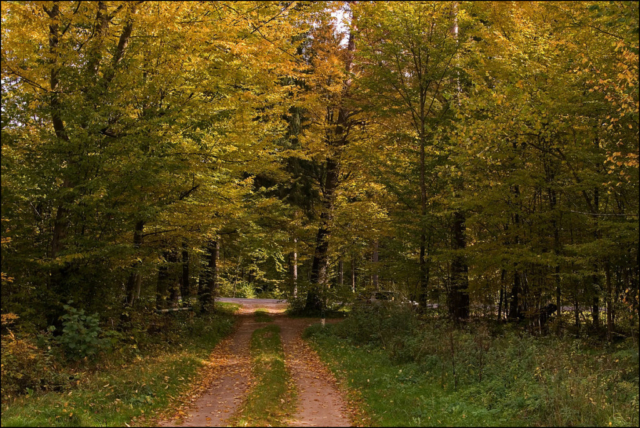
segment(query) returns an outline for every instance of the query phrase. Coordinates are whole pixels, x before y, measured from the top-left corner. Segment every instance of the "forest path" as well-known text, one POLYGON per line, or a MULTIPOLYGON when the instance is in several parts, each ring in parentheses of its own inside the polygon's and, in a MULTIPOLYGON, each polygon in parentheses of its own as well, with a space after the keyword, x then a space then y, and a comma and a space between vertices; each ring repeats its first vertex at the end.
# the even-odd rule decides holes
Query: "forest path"
POLYGON ((206 378, 194 392, 198 398, 193 400, 189 409, 176 415, 177 419, 161 422, 159 426, 229 426, 228 421, 239 408, 249 391, 249 385, 253 380, 251 370, 250 342, 253 331, 271 323, 255 321, 254 314, 257 309, 265 310, 273 316, 274 323, 281 327, 281 338, 285 355, 285 363, 296 385, 297 396, 297 405, 296 412, 288 422, 289 426, 351 426, 347 416, 346 403, 336 385, 334 376, 322 363, 316 353, 303 342, 301 335, 305 328, 319 320, 315 319, 291 318, 284 315, 286 303, 273 299, 219 299, 222 301, 241 305, 238 314, 238 325, 234 333, 217 346, 211 356, 211 369, 206 370, 206 378))
POLYGON ((297 319, 286 317, 275 317, 275 323, 280 326, 286 365, 295 383, 298 401, 296 412, 289 421, 289 426, 303 426, 328 427, 351 426, 347 413, 346 402, 336 385, 336 381, 332 373, 321 361, 316 353, 302 340, 301 335, 305 328, 318 321, 317 319, 297 319))

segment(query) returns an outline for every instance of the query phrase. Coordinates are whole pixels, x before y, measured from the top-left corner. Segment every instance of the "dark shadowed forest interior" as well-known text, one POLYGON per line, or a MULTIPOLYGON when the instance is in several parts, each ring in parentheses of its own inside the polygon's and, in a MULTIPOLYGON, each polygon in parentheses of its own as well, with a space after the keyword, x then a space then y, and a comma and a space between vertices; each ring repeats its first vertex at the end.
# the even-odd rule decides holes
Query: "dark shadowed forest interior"
MULTIPOLYGON (((346 318, 325 328, 313 326, 302 336, 356 399, 363 416, 351 418, 354 425, 638 425, 639 181, 639 2, 217 2, 21 1, 2 4, 2 179, 1 183, 2 281, 2 426, 143 424, 188 387, 177 380, 191 379, 217 343, 233 331, 236 308, 218 298, 286 299, 288 317, 346 318), (145 361, 144 386, 130 384, 135 361, 145 361)), ((255 342, 277 350, 280 343, 255 342)))

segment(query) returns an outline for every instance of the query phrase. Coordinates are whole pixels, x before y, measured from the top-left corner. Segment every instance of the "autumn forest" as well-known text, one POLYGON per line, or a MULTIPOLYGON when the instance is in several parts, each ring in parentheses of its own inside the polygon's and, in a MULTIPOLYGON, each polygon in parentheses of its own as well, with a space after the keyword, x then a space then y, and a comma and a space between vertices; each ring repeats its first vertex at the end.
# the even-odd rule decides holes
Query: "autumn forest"
POLYGON ((638 426, 639 234, 639 2, 363 2, 301 2, 13 1, 2 3, 2 158, 1 163, 2 305, 2 426, 125 426, 190 422, 209 425, 500 426, 638 426), (216 381, 245 375, 223 371, 219 362, 239 355, 248 359, 240 403, 199 421, 200 394, 216 396, 216 381), (327 401, 326 420, 315 420, 305 390, 308 372, 328 382, 317 394, 340 397, 340 405, 327 401))

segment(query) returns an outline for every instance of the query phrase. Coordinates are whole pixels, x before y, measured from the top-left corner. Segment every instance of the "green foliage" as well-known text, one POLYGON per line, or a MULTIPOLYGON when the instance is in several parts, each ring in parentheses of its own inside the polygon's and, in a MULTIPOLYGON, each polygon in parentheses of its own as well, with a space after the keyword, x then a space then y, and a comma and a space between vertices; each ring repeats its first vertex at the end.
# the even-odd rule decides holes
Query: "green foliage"
POLYGON ((412 310, 399 305, 364 305, 360 306, 356 306, 347 319, 336 327, 336 333, 342 337, 349 337, 357 344, 374 344, 385 347, 388 346, 392 349, 396 347, 395 342, 399 340, 404 340, 409 337, 416 331, 417 325, 415 315, 412 310))
MULTIPOLYGON (((56 343, 60 345, 66 357, 71 360, 77 360, 89 357, 93 357, 98 353, 102 351, 107 350, 112 346, 112 340, 116 338, 117 332, 112 332, 106 337, 101 337, 104 335, 100 327, 98 314, 87 315, 84 310, 78 310, 69 305, 64 305, 64 308, 67 313, 61 317, 63 326, 61 335, 55 338, 56 343)), ((52 326, 51 331, 56 330, 52 326)))
POLYGON ((300 294, 296 296, 290 295, 287 300, 288 304, 287 313, 291 315, 302 315, 305 313, 306 297, 306 293, 304 294, 300 293, 300 294))
MULTIPOLYGON (((155 411, 163 410, 173 404, 177 397, 188 391, 192 383, 198 381, 197 372, 208 359, 213 348, 228 334, 233 330, 234 319, 231 315, 235 309, 218 306, 216 315, 207 315, 193 319, 186 317, 174 320, 168 337, 179 337, 179 342, 170 345, 153 337, 129 354, 122 347, 73 375, 80 381, 60 392, 52 391, 45 393, 35 392, 31 395, 2 402, 2 426, 121 426, 128 424, 153 425, 155 411)), ((3 341, 3 365, 5 349, 3 341)))
POLYGON ((123 310, 150 313, 155 305, 195 304, 207 288, 222 296, 278 298, 311 292, 329 304, 348 303, 350 287, 396 289, 422 303, 447 303, 454 276, 461 291, 495 314, 500 292, 514 319, 525 311, 533 315, 548 303, 610 309, 609 340, 618 328, 629 333, 637 323, 638 297, 638 7, 636 2, 590 3, 411 2, 301 3, 116 3, 106 2, 8 3, 2 13, 2 308, 43 329, 59 320, 64 302, 75 301, 78 309, 110 320, 115 331, 123 310), (354 46, 340 42, 331 14, 342 7, 351 9, 345 30, 359 41, 354 46), (212 260, 210 243, 219 248, 212 260))
POLYGON ((220 297, 239 298, 256 298, 255 286, 245 281, 234 281, 233 283, 228 281, 224 281, 221 285, 220 292, 220 297))
POLYGON ((66 390, 71 385, 69 374, 62 369, 53 356, 50 346, 37 346, 33 337, 28 334, 13 333, 9 328, 15 318, 11 319, 8 314, 3 314, 2 319, 2 328, 7 331, 1 335, 1 358, 2 362, 1 373, 1 390, 2 402, 23 394, 31 395, 38 391, 66 390))
POLYGON ((638 345, 625 342, 613 347, 600 347, 591 342, 569 339, 525 337, 509 329, 482 326, 455 329, 446 322, 408 323, 395 311, 356 311, 344 322, 323 329, 316 325, 305 332, 321 355, 350 386, 361 391, 370 414, 375 415, 382 426, 395 425, 424 426, 437 422, 456 425, 550 425, 633 426, 638 424, 638 345))

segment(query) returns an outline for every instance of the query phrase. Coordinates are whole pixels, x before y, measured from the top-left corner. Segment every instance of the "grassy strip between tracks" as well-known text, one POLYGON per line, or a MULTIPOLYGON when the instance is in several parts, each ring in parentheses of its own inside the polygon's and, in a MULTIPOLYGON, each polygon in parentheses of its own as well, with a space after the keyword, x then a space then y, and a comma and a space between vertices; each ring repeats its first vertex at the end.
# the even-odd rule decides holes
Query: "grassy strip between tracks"
POLYGON ((276 325, 271 325, 254 331, 251 342, 251 348, 253 368, 255 383, 237 415, 232 422, 237 426, 281 426, 286 425, 287 420, 292 414, 295 408, 295 401, 296 395, 293 381, 285 366, 284 353, 280 337, 280 327, 276 325))
POLYGON ((266 309, 256 309, 255 314, 256 322, 273 322, 273 318, 271 317, 266 309))

